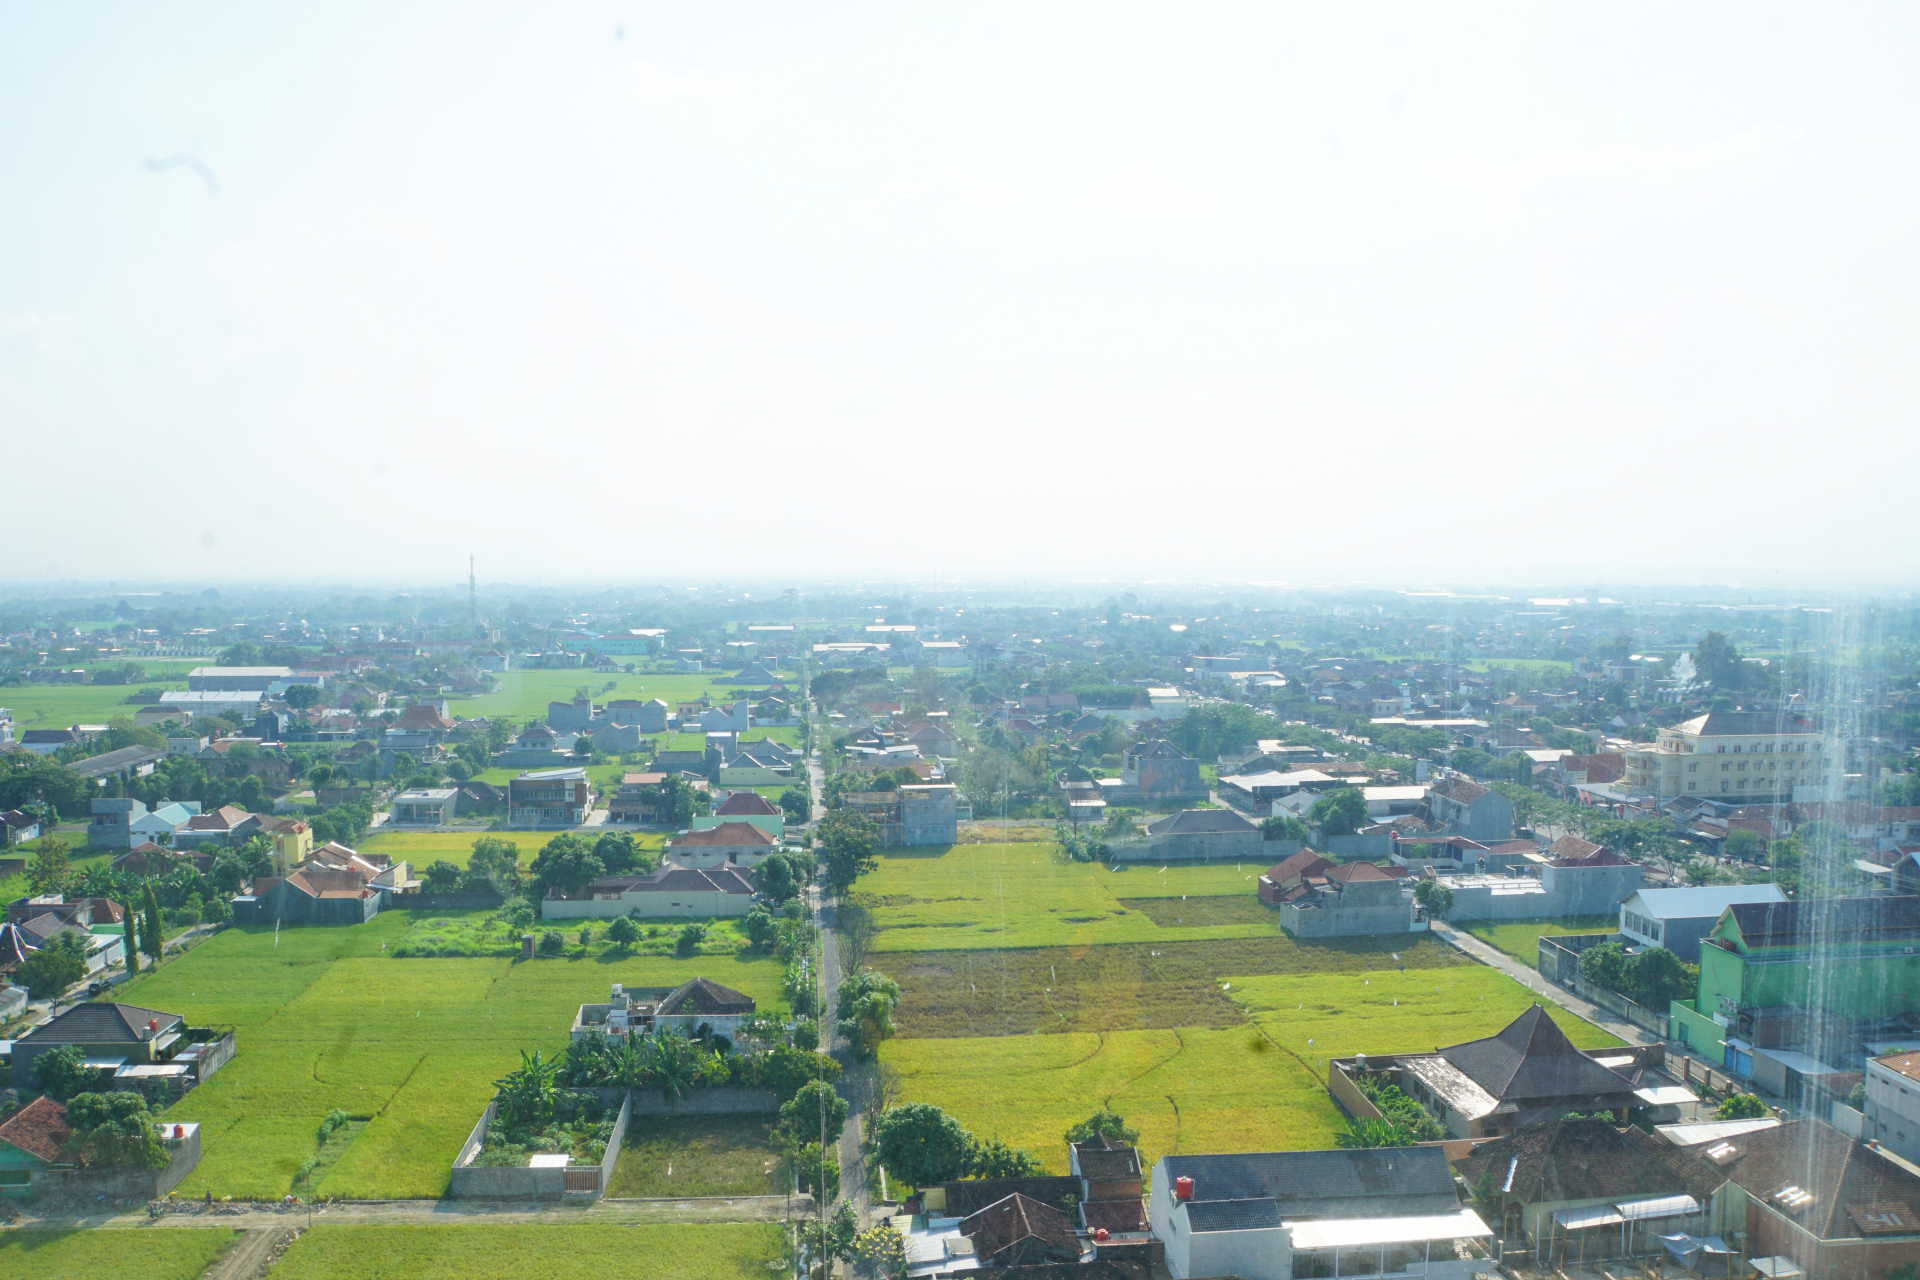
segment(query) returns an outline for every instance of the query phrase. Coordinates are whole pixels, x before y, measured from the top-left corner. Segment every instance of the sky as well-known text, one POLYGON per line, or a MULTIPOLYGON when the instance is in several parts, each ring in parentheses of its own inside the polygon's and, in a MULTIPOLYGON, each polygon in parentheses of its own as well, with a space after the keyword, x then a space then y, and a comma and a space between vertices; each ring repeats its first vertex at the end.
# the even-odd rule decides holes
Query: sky
POLYGON ((1920 9, 1783 5, 398 5, 0 6, 0 411, 12 525, 0 579, 460 579, 472 554, 484 580, 581 582, 780 572, 1453 583, 1495 580, 1910 586, 1915 582, 1916 234, 1920 221, 1920 9))

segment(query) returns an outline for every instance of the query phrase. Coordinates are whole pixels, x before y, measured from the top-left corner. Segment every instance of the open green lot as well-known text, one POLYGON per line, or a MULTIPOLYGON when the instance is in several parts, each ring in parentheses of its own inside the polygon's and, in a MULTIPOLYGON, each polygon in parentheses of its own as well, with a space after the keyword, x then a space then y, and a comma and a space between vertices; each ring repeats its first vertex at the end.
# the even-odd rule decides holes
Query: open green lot
POLYGON ((1134 865, 1116 869, 1099 864, 1063 861, 1054 842, 961 844, 939 849, 892 849, 880 851, 877 870, 860 879, 856 899, 871 907, 881 931, 873 947, 888 950, 959 950, 1277 936, 1281 933, 1275 914, 1257 918, 1240 913, 1232 923, 1193 923, 1161 925, 1144 910, 1127 907, 1122 899, 1253 896, 1255 881, 1267 864, 1134 865))
MULTIPOLYGON (((519 860, 523 867, 531 862, 558 832, 445 832, 393 831, 379 829, 365 837, 356 847, 360 852, 385 854, 393 859, 407 859, 417 871, 437 860, 445 860, 464 869, 470 861, 473 842, 484 835, 504 839, 517 847, 519 860)), ((662 848, 667 837, 665 833, 643 833, 628 827, 615 827, 608 829, 633 834, 637 843, 646 848, 662 848)), ((588 833, 589 840, 598 839, 598 833, 588 833)))
POLYGON ((143 1280, 195 1280, 230 1249, 236 1236, 232 1229, 211 1227, 146 1231, 103 1229, 62 1231, 33 1228, 0 1231, 0 1280, 52 1280, 57 1277, 138 1275, 143 1280))
POLYGON ((155 680, 136 685, 19 685, 0 689, 0 706, 11 710, 19 728, 62 728, 81 723, 105 724, 117 717, 132 717, 138 708, 126 704, 125 699, 144 687, 185 688, 184 678, 176 681, 155 680))
POLYGON ((1612 932, 1618 927, 1617 916, 1593 916, 1551 921, 1543 920, 1519 920, 1460 925, 1467 932, 1531 968, 1537 968, 1538 939, 1543 936, 1561 936, 1573 934, 1612 932))
MULTIPOLYGON (((1531 1002, 1526 988, 1483 966, 1469 964, 1439 969, 1269 975, 1225 980, 1246 1021, 1239 1025, 950 1039, 898 1039, 882 1047, 882 1062, 901 1074, 904 1097, 941 1105, 978 1135, 994 1135, 1033 1152, 1054 1172, 1065 1172, 1064 1128, 1106 1104, 1141 1128, 1144 1161, 1174 1152, 1310 1149, 1330 1146, 1345 1122, 1325 1091, 1325 1060, 1331 1056, 1429 1049, 1496 1032, 1531 1002)), ((1613 1037, 1550 1006, 1556 1020, 1582 1048, 1615 1044, 1613 1037)))
POLYGON ((632 1118, 606 1195, 616 1198, 653 1198, 780 1194, 779 1159, 769 1145, 769 1126, 774 1117, 749 1115, 632 1118))
MULTIPOLYGON (((672 707, 680 701, 692 701, 708 693, 716 703, 730 703, 743 697, 748 687, 713 683, 718 678, 733 672, 604 674, 582 669, 529 669, 501 673, 499 690, 479 697, 451 699, 451 709, 457 717, 503 716, 519 721, 545 720, 551 701, 571 702, 578 688, 588 688, 596 705, 616 699, 662 700, 672 707), (616 686, 611 691, 604 689, 610 681, 616 686)), ((789 687, 797 687, 798 677, 788 677, 789 687)))
POLYGON ((230 929, 118 991, 121 1001, 181 1014, 194 1026, 233 1026, 236 1056, 221 1072, 172 1107, 170 1117, 205 1123, 202 1161, 180 1188, 181 1195, 277 1196, 287 1192, 298 1164, 314 1152, 316 1126, 333 1106, 369 1121, 324 1179, 303 1193, 374 1198, 438 1196, 446 1185, 448 1167, 492 1092, 492 1082, 519 1064, 522 1048, 560 1052, 579 1003, 605 998, 610 982, 659 987, 703 975, 753 995, 767 1011, 781 1005, 778 961, 709 954, 686 959, 602 952, 580 959, 395 959, 391 951, 418 922, 452 916, 394 911, 357 926, 230 929))
POLYGON ((771 1224, 638 1225, 410 1225, 318 1226, 303 1234, 272 1269, 277 1280, 575 1280, 583 1274, 632 1280, 767 1280, 769 1263, 783 1256, 778 1226, 771 1224))

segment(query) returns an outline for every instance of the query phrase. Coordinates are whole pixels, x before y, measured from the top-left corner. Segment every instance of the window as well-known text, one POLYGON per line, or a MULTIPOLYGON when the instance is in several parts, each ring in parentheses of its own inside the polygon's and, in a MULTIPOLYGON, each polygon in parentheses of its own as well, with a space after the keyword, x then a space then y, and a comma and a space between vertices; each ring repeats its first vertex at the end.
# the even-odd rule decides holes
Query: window
POLYGON ((1729 771, 1730 765, 1726 763, 1722 763, 1722 771, 1725 772, 1729 771))
POLYGON ((1356 1248, 1343 1248, 1338 1251, 1338 1274, 1342 1277, 1360 1277, 1378 1275, 1380 1271, 1380 1246, 1363 1246, 1356 1248))
POLYGON ((1295 1251, 1292 1260, 1292 1280, 1324 1280, 1334 1276, 1335 1255, 1333 1250, 1295 1251))
POLYGON ((1688 772, 1697 772, 1698 766, 1698 762, 1688 764, 1688 772))
POLYGON ((1426 1242, 1413 1242, 1386 1245, 1382 1252, 1382 1273, 1393 1275, 1424 1272, 1426 1261, 1426 1242))
POLYGON ((1742 745, 1735 745, 1732 749, 1734 754, 1740 754, 1742 751, 1742 745))

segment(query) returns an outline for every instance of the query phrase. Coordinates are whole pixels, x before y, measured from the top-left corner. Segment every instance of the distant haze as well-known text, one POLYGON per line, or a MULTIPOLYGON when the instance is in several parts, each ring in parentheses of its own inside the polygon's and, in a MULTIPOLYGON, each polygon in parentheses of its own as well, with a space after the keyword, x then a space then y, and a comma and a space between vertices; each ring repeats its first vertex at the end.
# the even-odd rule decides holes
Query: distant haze
POLYGON ((0 407, 11 530, 0 578, 462 578, 470 552, 496 580, 875 574, 1436 582, 1535 578, 1686 584, 1914 583, 1920 16, 1910 7, 1742 5, 947 5, 333 5, 7 7, 0 24, 0 407))

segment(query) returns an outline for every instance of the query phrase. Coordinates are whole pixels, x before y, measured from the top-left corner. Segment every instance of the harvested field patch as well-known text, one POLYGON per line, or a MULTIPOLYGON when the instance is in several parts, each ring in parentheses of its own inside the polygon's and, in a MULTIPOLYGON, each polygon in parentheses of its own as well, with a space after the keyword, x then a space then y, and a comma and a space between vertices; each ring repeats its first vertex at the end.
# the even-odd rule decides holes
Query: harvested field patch
POLYGON ((1277 924, 1276 912, 1251 895, 1183 897, 1124 898, 1119 900, 1122 906, 1145 915, 1156 925, 1165 928, 1192 924, 1211 925, 1277 924))
POLYGON ((902 1037, 969 1037, 1054 1032, 1091 1032, 1190 1027, 1226 1027, 1245 1022, 1245 1014, 1219 985, 1225 976, 1368 972, 1393 966, 1393 953, 1411 970, 1479 968, 1457 950, 1426 937, 1349 938, 1302 944, 1282 936, 1101 946, 981 950, 873 952, 865 963, 899 981, 904 996, 895 1018, 902 1037))

